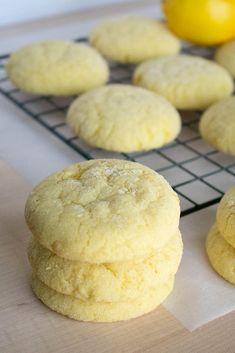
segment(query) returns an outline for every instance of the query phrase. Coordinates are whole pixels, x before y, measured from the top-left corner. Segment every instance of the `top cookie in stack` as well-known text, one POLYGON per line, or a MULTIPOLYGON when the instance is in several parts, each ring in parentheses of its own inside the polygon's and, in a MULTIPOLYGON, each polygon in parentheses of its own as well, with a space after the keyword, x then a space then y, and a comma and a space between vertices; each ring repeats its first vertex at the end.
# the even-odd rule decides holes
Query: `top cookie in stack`
POLYGON ((48 177, 31 192, 26 205, 26 220, 34 236, 29 247, 29 257, 34 273, 32 285, 37 296, 47 305, 56 311, 79 320, 100 321, 114 321, 136 317, 153 309, 163 301, 173 288, 174 279, 182 254, 182 242, 178 228, 180 211, 178 197, 163 177, 152 170, 139 164, 121 160, 94 160, 73 165, 62 171, 48 177), (111 283, 114 290, 110 290, 111 283))
POLYGON ((26 207, 26 218, 29 228, 40 243, 45 247, 60 256, 69 259, 95 263, 121 261, 125 261, 149 255, 152 251, 163 247, 178 227, 180 210, 178 197, 162 176, 148 168, 133 162, 118 160, 94 160, 74 165, 47 178, 35 188, 29 197, 26 207))

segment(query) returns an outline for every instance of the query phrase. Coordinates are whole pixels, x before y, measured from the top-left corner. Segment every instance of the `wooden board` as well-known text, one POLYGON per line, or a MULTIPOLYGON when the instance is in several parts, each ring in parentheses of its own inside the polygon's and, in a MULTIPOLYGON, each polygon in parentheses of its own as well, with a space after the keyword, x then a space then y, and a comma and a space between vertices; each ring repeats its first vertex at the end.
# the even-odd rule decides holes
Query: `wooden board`
POLYGON ((23 215, 25 201, 30 188, 25 181, 4 163, 0 161, 0 200, 0 297, 0 353, 7 353, 110 353, 190 353, 235 353, 235 316, 234 312, 190 333, 168 312, 162 307, 143 317, 125 322, 111 324, 85 323, 72 320, 59 315, 48 309, 35 298, 29 286, 30 270, 26 255, 26 246, 29 234, 25 224, 23 215))

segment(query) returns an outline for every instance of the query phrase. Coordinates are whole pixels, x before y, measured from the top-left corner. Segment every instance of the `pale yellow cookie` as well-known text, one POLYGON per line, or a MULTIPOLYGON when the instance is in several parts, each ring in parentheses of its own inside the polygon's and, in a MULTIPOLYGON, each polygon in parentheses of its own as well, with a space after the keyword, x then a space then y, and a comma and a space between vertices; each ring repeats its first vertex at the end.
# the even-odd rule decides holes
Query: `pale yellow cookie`
POLYGON ((89 40, 91 44, 105 56, 110 59, 124 63, 135 63, 156 57, 177 53, 180 49, 180 42, 163 24, 152 18, 136 16, 130 16, 128 17, 122 17, 106 21, 97 25, 95 29, 91 32, 89 40))
POLYGON ((223 44, 222 46, 221 46, 216 50, 215 59, 218 63, 229 71, 231 75, 235 78, 235 40, 223 44))
POLYGON ((214 104, 207 109, 202 116, 200 121, 199 128, 201 134, 204 139, 211 145, 222 152, 230 154, 235 155, 235 96, 231 96, 220 101, 214 104))
POLYGON ((19 88, 30 93, 44 95, 72 95, 80 93, 103 84, 108 80, 109 74, 108 65, 98 52, 94 49, 84 44, 66 41, 45 41, 32 44, 18 50, 8 59, 7 68, 8 75, 12 82, 19 88))
POLYGON ((233 92, 234 86, 232 78, 226 70, 217 64, 213 62, 200 57, 185 55, 173 55, 153 60, 148 61, 141 64, 136 68, 133 79, 135 84, 146 88, 165 97, 176 107, 180 109, 204 109, 213 103, 229 95, 233 92))
POLYGON ((235 249, 230 245, 226 241, 219 232, 215 224, 211 229, 208 235, 206 243, 206 248, 209 259, 211 264, 215 271, 228 281, 235 284, 235 249))
POLYGON ((173 288, 174 280, 173 278, 168 279, 166 283, 159 285, 158 290, 150 290, 142 297, 138 299, 124 302, 116 302, 112 303, 108 302, 101 302, 83 301, 73 297, 59 293, 45 285, 38 278, 33 276, 32 281, 32 288, 37 297, 46 305, 53 310, 68 317, 78 320, 87 321, 110 322, 126 320, 140 316, 153 310, 164 301, 167 296, 169 295, 173 288))
POLYGON ((69 260, 59 257, 40 245, 36 240, 32 238, 29 244, 28 251, 28 256, 34 272, 41 281, 51 288, 61 293, 73 296, 81 300, 89 300, 97 302, 106 302, 129 301, 143 296, 149 289, 153 290, 158 288, 162 283, 166 282, 169 277, 174 275, 177 271, 182 255, 183 246, 180 233, 178 230, 177 232, 162 249, 155 251, 153 255, 145 259, 141 259, 134 261, 97 264, 92 264, 69 260))
POLYGON ((106 159, 87 161, 73 165, 46 178, 31 193, 27 201, 25 213, 27 224, 36 238, 42 245, 58 255, 68 259, 94 263, 124 261, 147 256, 154 250, 163 247, 178 228, 180 211, 179 198, 163 177, 154 171, 140 164, 124 160, 106 159))
POLYGON ((179 133, 181 128, 181 120, 179 115, 175 108, 163 97, 157 95, 145 89, 128 85, 117 84, 100 87, 84 94, 76 99, 72 104, 68 112, 67 121, 76 134, 87 143, 94 146, 108 150, 120 152, 131 152, 145 150, 160 147, 174 140, 179 133))
POLYGON ((221 200, 218 206, 217 211, 216 219, 217 221, 217 225, 220 233, 229 244, 234 248, 235 248, 235 187, 231 187, 226 193, 221 200))

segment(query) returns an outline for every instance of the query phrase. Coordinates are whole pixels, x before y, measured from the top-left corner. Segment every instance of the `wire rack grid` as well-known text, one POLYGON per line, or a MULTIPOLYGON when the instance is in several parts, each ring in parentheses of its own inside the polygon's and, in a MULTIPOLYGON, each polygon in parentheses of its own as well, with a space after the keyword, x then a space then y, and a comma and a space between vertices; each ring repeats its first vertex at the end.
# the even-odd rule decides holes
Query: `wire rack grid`
MULTIPOLYGON (((182 131, 176 140, 172 143, 164 147, 146 152, 136 153, 118 153, 110 152, 88 146, 84 142, 77 138, 65 123, 66 110, 74 97, 46 97, 32 96, 20 91, 12 85, 7 76, 5 70, 5 63, 10 55, 2 55, 0 58, 0 93, 21 109, 30 117, 39 123, 78 153, 79 160, 99 158, 114 158, 125 159, 138 162, 148 166, 164 176, 178 194, 181 200, 181 217, 219 202, 223 194, 230 186, 235 185, 235 158, 221 153, 217 151, 203 141, 198 132, 198 123, 201 113, 198 111, 188 111, 180 112, 182 117, 183 122, 182 131)), ((123 65, 116 63, 110 63, 111 76, 110 77, 110 83, 130 83, 134 67, 131 65, 123 65)), ((185 52, 192 55, 198 55, 210 58, 211 54, 211 50, 194 46, 182 49, 185 52)), ((87 41, 83 38, 78 41, 87 41)))

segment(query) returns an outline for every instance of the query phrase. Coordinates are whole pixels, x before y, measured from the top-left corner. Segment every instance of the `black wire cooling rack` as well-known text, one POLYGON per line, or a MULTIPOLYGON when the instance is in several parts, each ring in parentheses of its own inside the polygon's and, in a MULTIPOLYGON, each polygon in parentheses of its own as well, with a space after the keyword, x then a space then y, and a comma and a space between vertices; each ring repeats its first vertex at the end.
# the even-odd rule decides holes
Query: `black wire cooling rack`
MULTIPOLYGON (((15 105, 29 116, 47 129, 80 155, 79 159, 110 158, 126 159, 138 162, 148 166, 155 170, 164 176, 172 186, 178 194, 181 200, 182 216, 189 214, 219 202, 223 194, 230 186, 235 185, 235 158, 221 153, 215 150, 202 140, 198 132, 198 121, 201 113, 197 111, 187 111, 181 112, 183 123, 182 131, 178 138, 172 143, 159 149, 154 149, 148 152, 134 153, 115 153, 97 149, 87 145, 75 136, 65 123, 66 110, 74 97, 47 97, 31 96, 15 88, 7 78, 4 67, 9 55, 2 55, 0 58, 0 93, 11 101, 15 105)), ((115 63, 110 63, 111 74, 110 83, 130 83, 134 67, 130 65, 123 65, 115 63)), ((207 57, 211 57, 211 51, 205 48, 201 48, 193 46, 184 49, 183 51, 189 54, 207 57)), ((86 41, 86 39, 81 39, 78 41, 86 41)))

